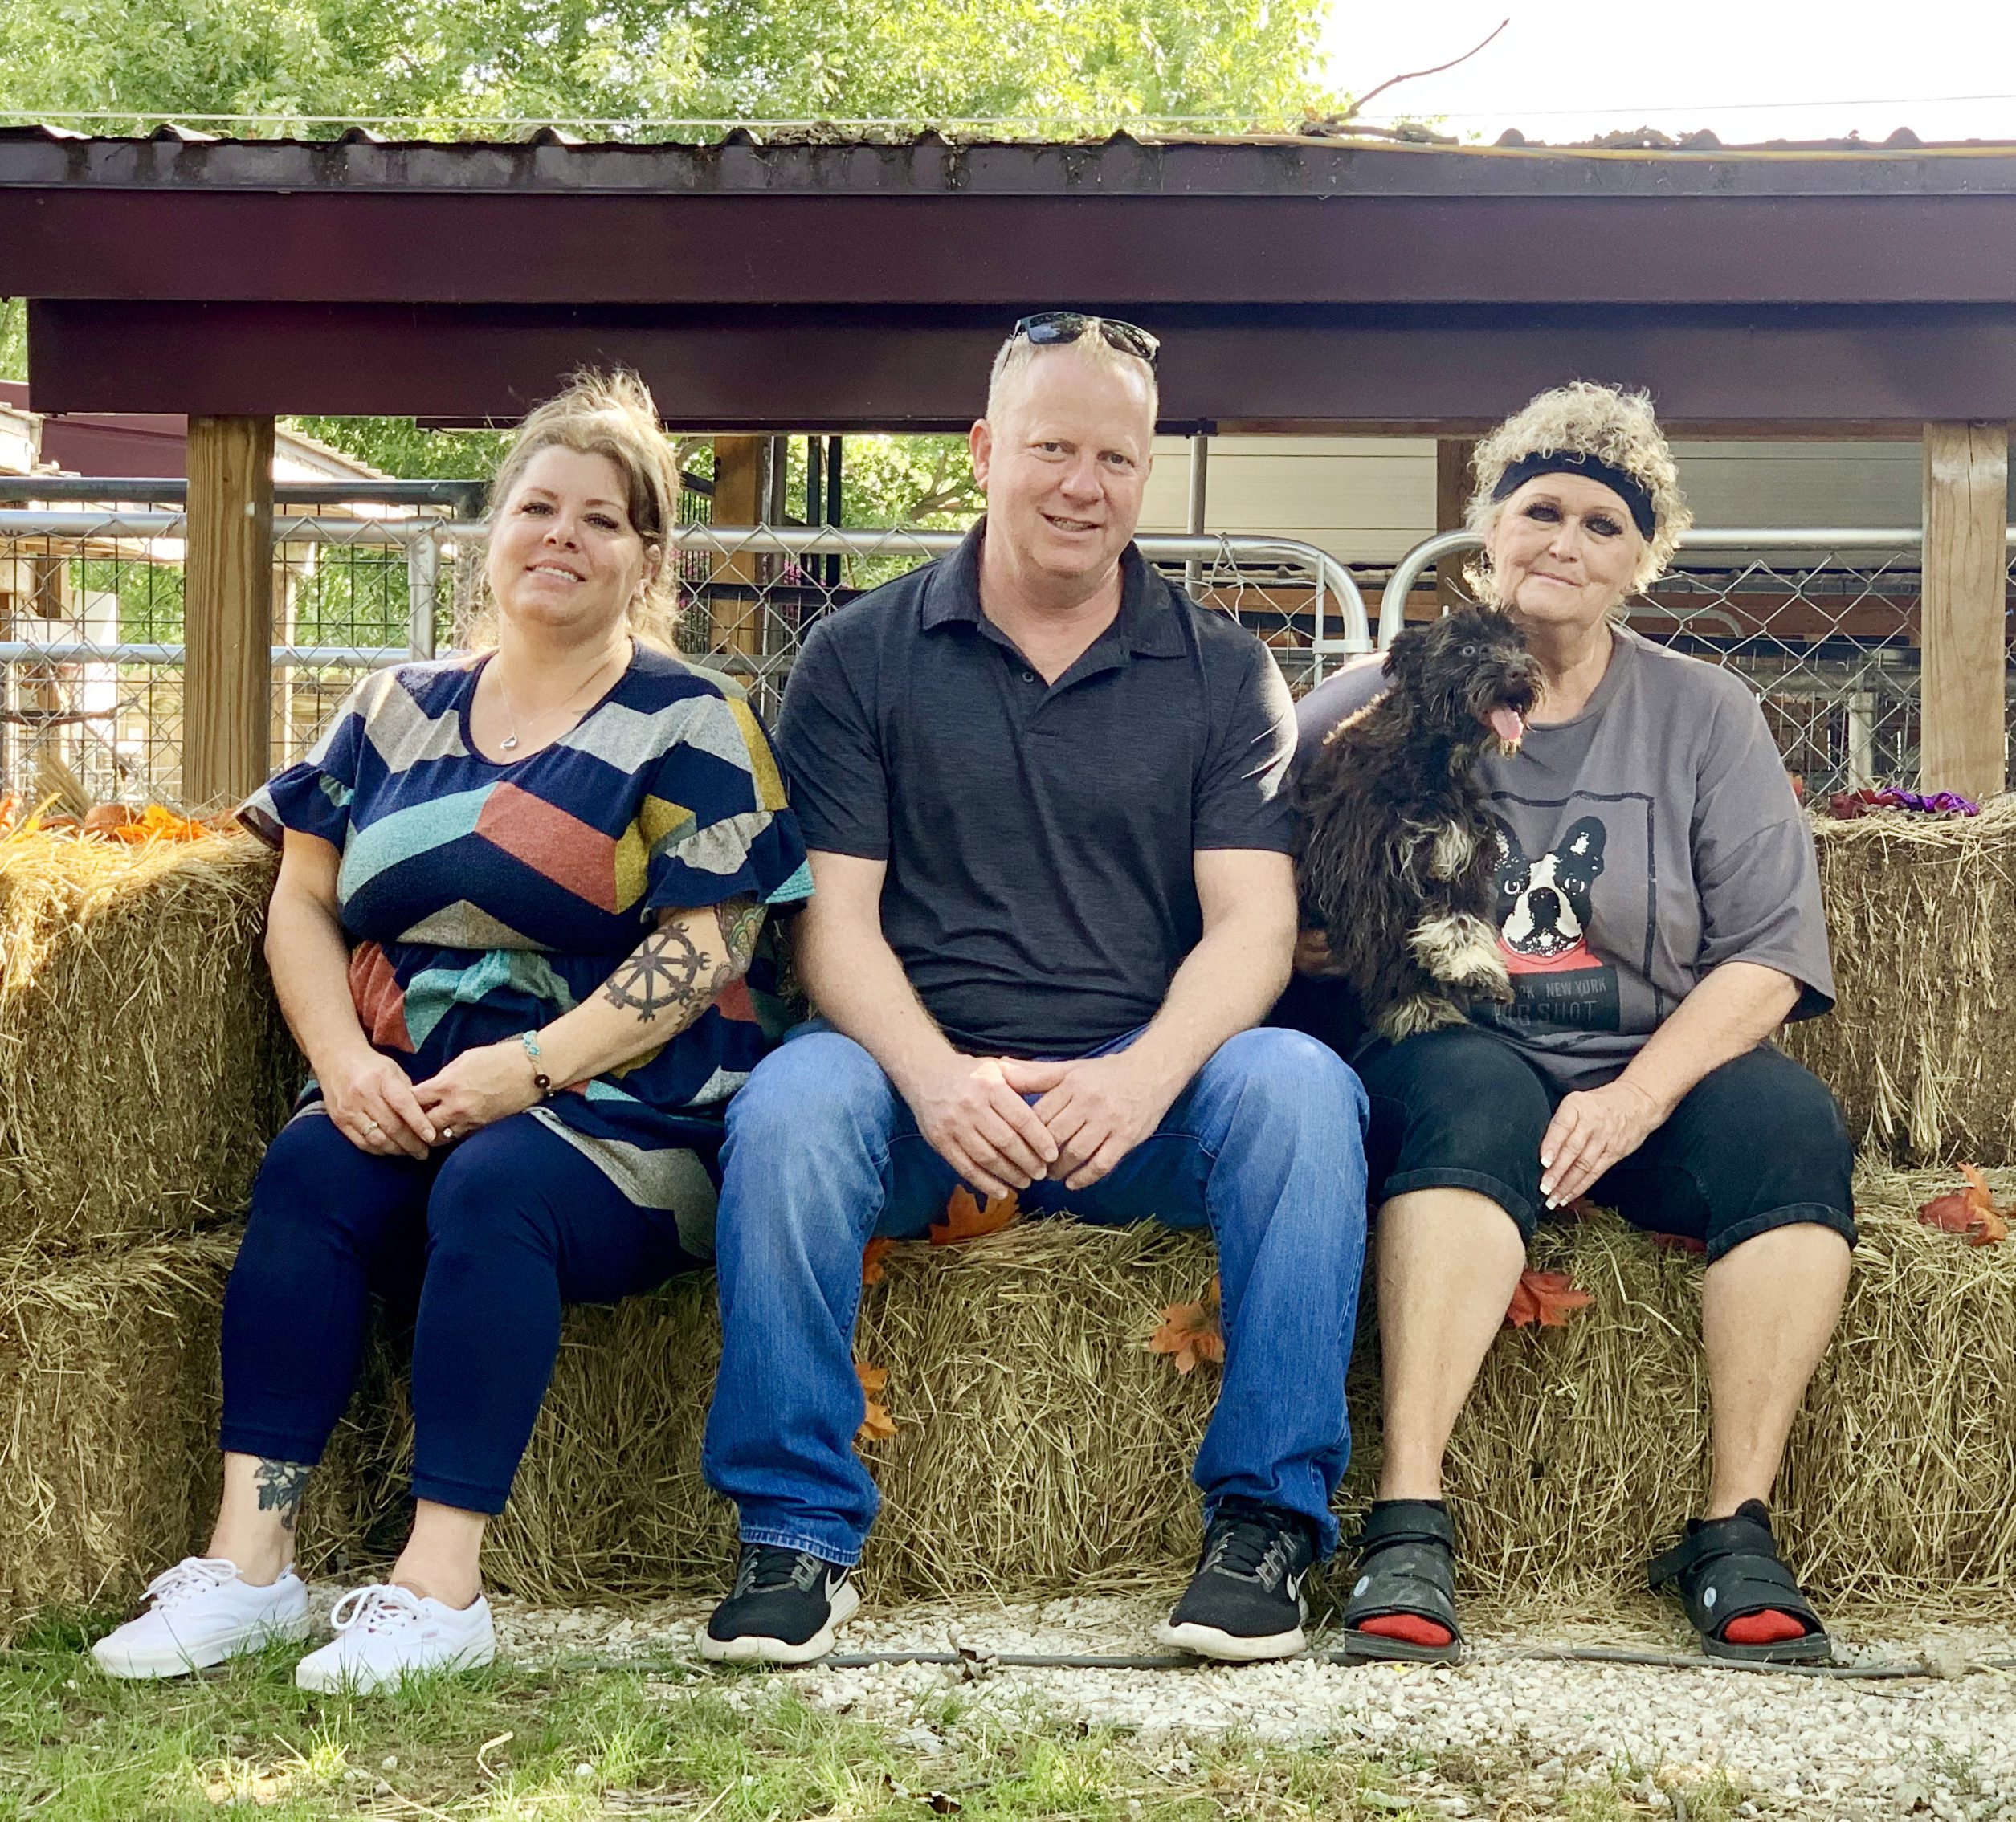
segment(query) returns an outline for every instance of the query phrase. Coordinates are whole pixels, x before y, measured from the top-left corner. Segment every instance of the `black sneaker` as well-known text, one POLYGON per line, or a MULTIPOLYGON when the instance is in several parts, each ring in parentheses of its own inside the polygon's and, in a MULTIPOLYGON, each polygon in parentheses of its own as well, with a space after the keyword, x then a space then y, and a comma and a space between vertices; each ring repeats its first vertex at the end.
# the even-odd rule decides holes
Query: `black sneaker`
POLYGON ((849 1568, 830 1563, 808 1552, 747 1543, 741 1546, 732 1593, 716 1608, 698 1641, 703 1658, 717 1661, 763 1661, 801 1665, 822 1657, 835 1648, 835 1628, 856 1612, 860 1602, 849 1568))
POLYGON ((1301 1515, 1238 1497, 1220 1502, 1209 1524, 1199 1564, 1188 1589, 1157 1634, 1161 1641, 1215 1660, 1250 1661, 1287 1657, 1304 1649, 1307 1604, 1301 1590, 1316 1557, 1309 1526, 1301 1515))

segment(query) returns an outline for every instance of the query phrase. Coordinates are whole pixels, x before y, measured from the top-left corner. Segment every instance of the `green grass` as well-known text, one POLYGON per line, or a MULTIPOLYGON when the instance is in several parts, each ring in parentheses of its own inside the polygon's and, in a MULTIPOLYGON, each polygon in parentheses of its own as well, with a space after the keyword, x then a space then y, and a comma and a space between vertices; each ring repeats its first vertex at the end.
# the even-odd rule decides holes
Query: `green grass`
POLYGON ((173 1822, 231 1813, 290 1820, 342 1816, 572 1819, 642 1813, 728 1822, 796 1822, 798 1818, 1083 1818, 1088 1822, 1176 1822, 1228 1814, 1349 1817, 1415 1813, 1357 1759, 1325 1752, 1263 1753, 1230 1743, 1194 1749, 1177 1776, 1118 1737, 1057 1722, 988 1720, 950 1692, 922 1706, 920 1720, 945 1731, 943 1751, 904 1751, 868 1726, 822 1713, 754 1678, 696 1675, 679 1664, 641 1669, 503 1669, 424 1684, 394 1698, 356 1701, 300 1692, 291 1681, 294 1652, 281 1649, 198 1678, 135 1685, 102 1678, 81 1654, 88 1621, 45 1619, 0 1656, 0 1822, 173 1822))
MULTIPOLYGON (((101 1677, 82 1653, 91 1616, 46 1617, 0 1655, 0 1822, 173 1822, 233 1816, 274 1818, 533 1819, 551 1822, 643 1814, 705 1822, 800 1822, 801 1818, 920 1819, 955 1813, 973 1822, 1202 1822, 1222 1817, 1438 1818, 1443 1812, 1407 1794, 1400 1771, 1337 1750, 1263 1748, 1235 1738, 1193 1738, 1173 1749, 1036 1714, 1002 1717, 952 1689, 919 1697, 912 1722, 891 1734, 805 1705, 783 1684, 746 1676, 703 1674, 676 1661, 633 1668, 504 1668, 421 1684, 397 1697, 355 1701, 300 1691, 291 1681, 295 1653, 284 1649, 200 1677, 137 1685, 101 1677)), ((1544 1813, 1597 1822, 1651 1814, 1622 1782, 1562 1794, 1544 1813)), ((1434 1773, 1440 1790, 1464 1791, 1480 1816, 1496 1813, 1502 1768, 1454 1762, 1407 1767, 1434 1773)), ((1723 1822, 1733 1793, 1692 1808, 1700 1822, 1723 1822)))

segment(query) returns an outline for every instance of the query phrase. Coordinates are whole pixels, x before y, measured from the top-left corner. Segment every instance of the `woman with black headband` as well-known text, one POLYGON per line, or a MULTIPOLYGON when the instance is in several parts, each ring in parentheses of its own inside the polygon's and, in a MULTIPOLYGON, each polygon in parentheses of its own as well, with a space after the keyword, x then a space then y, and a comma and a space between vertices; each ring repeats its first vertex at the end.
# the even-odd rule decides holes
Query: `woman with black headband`
MULTIPOLYGON (((1470 522, 1486 545, 1472 581, 1524 631, 1545 681, 1523 745, 1480 762, 1499 840, 1498 947, 1514 989, 1510 1004, 1479 1003, 1467 1024, 1388 1044, 1328 1029, 1369 1089, 1385 1423, 1381 1478, 1343 1617, 1347 1649, 1366 1656, 1451 1660, 1461 1652, 1442 1461, 1453 1426, 1512 1295, 1537 1219, 1584 1197, 1705 1251, 1702 1332, 1712 1411, 1711 1484, 1677 1546, 1648 1565, 1653 1584, 1675 1588, 1712 1655, 1785 1661, 1824 1659, 1831 1650, 1822 1624, 1777 1552, 1767 1506, 1793 1418, 1838 1315, 1853 1245, 1850 1143, 1830 1090, 1768 1042, 1783 1021, 1827 1011, 1833 988, 1811 838, 1757 703, 1736 674, 1650 642, 1622 624, 1626 601, 1663 573, 1689 520, 1671 457, 1644 396, 1581 382, 1543 394, 1479 445, 1470 522)), ((1299 743, 1306 753, 1381 687, 1376 660, 1319 687, 1301 706, 1299 743)), ((1300 965, 1321 973, 1320 939, 1305 935, 1300 965)), ((1320 1004, 1332 984, 1297 983, 1303 1007, 1320 1004)))

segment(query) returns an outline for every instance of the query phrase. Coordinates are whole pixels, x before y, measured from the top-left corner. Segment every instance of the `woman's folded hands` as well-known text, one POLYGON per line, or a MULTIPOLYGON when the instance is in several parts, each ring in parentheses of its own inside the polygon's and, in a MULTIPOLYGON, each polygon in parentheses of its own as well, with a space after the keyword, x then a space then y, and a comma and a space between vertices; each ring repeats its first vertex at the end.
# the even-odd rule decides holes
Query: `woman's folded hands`
POLYGON ((390 1156, 402 1154, 423 1160, 439 1139, 437 1123, 396 1061, 361 1044, 357 1050, 317 1067, 316 1076, 329 1115, 355 1146, 374 1155, 390 1156))

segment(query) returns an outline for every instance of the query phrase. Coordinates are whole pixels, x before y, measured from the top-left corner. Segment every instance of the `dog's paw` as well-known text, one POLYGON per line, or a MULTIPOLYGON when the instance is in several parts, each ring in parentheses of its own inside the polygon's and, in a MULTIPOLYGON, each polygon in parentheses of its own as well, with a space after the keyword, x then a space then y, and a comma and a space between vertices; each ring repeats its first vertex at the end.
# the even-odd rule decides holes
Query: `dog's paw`
POLYGON ((1509 997, 1509 981, 1494 929, 1482 919, 1470 913, 1450 911, 1423 918, 1409 935, 1408 944, 1416 961, 1436 981, 1483 992, 1489 997, 1509 997))
POLYGON ((1515 997, 1510 974, 1502 957, 1495 947, 1488 952, 1471 955, 1462 973, 1455 977, 1455 984, 1466 988, 1474 997, 1503 1004, 1511 1004, 1515 997))
POLYGON ((1410 1037, 1467 1023, 1464 1012, 1445 996, 1419 993, 1381 1012, 1374 1022, 1379 1033, 1390 1042, 1398 1043, 1410 1037))

